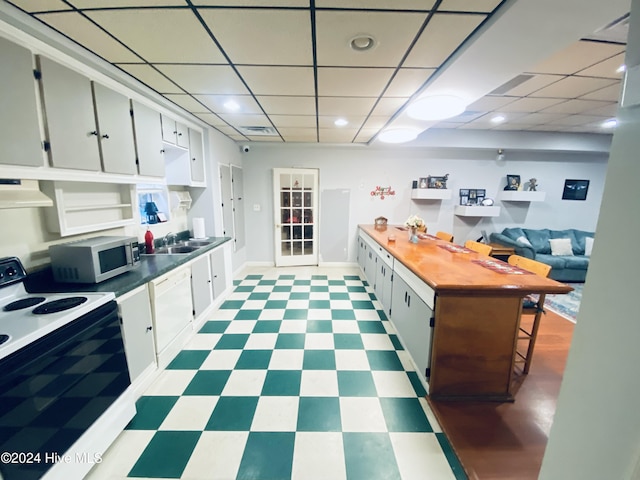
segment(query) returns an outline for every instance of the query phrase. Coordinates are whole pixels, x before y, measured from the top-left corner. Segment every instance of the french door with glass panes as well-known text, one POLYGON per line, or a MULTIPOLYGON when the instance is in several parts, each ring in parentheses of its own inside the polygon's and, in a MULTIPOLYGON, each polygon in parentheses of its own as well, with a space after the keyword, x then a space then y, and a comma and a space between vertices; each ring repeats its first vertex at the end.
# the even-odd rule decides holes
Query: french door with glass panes
POLYGON ((318 265, 317 231, 316 223, 318 218, 317 190, 318 186, 318 169, 274 168, 275 242, 275 266, 291 266, 318 265))

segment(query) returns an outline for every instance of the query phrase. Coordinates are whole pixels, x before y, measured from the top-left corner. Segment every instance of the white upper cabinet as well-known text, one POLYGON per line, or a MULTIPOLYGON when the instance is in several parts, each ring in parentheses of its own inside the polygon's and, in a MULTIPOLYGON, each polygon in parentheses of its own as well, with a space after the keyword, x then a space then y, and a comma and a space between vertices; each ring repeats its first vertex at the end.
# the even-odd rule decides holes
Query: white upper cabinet
POLYGON ((189 152, 191 160, 191 180, 195 183, 205 183, 204 155, 202 134, 198 130, 188 129, 189 139, 189 152))
POLYGON ((162 130, 161 126, 160 113, 149 107, 132 99, 133 122, 135 137, 135 141, 138 163, 138 171, 140 175, 158 177, 164 177, 165 173, 165 160, 163 155, 162 130))
POLYGON ((185 125, 163 114, 161 115, 162 123, 162 137, 165 142, 184 148, 188 148, 189 146, 188 127, 185 125))
POLYGON ((88 78, 45 57, 38 57, 41 76, 40 82, 45 119, 46 138, 49 143, 50 162, 54 167, 96 171, 101 171, 101 165, 98 144, 98 133, 94 113, 91 83, 88 78))
POLYGON ((0 144, 2 148, 0 159, 1 164, 28 166, 40 166, 44 164, 37 111, 36 90, 32 55, 30 51, 4 39, 0 38, 0 86, 0 115, 2 126, 0 130, 0 144))
POLYGON ((95 102, 95 108, 103 170, 103 172, 133 175, 137 173, 133 129, 130 110, 130 103, 127 97, 93 81, 93 90, 95 102))

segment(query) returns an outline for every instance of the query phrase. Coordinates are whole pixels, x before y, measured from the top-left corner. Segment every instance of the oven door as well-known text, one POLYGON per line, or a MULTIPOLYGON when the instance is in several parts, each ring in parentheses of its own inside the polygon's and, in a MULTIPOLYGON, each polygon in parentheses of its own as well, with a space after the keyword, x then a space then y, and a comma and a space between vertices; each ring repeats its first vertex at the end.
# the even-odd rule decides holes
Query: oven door
POLYGON ((0 461, 0 473, 4 480, 18 479, 25 480, 40 478, 69 448, 127 388, 130 384, 116 302, 111 301, 16 352, 0 361, 0 451, 10 455, 0 461))

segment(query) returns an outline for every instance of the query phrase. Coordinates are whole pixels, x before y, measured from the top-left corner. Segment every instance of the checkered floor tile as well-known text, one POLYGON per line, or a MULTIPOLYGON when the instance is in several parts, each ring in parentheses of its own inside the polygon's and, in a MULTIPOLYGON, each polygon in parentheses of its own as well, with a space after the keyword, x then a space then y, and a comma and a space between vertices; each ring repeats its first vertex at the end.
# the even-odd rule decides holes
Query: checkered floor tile
POLYGON ((441 432, 424 398, 426 393, 371 287, 352 270, 321 275, 287 274, 274 268, 267 274, 252 274, 235 281, 233 292, 137 402, 137 415, 104 456, 104 461, 88 475, 91 479, 115 478, 250 479, 332 479, 429 479, 433 480, 466 478, 445 436, 441 432))

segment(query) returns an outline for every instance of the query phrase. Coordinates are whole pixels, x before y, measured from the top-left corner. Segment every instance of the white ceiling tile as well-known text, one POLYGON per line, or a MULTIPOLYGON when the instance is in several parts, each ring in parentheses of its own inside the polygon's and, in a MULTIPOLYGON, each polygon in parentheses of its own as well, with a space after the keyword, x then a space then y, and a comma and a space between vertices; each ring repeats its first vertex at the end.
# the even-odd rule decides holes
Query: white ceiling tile
POLYGON ((266 7, 309 7, 309 0, 192 0, 193 5, 198 6, 236 6, 251 7, 255 6, 266 7))
POLYGON ((216 128, 223 133, 227 134, 228 135, 237 135, 243 137, 239 132, 232 127, 224 124, 220 125, 217 125, 216 128))
POLYGON ((489 13, 495 9, 503 0, 476 0, 472 1, 466 0, 443 0, 438 9, 440 11, 453 11, 476 12, 480 12, 489 13))
POLYGON ((623 73, 616 70, 625 63, 624 52, 617 55, 578 72, 577 75, 617 79, 622 79, 623 73))
POLYGON ((212 113, 195 113, 194 115, 204 121, 210 125, 217 127, 220 126, 226 126, 227 124, 221 119, 216 115, 212 113))
POLYGON ((510 103, 511 103, 517 99, 513 97, 494 96, 488 95, 481 98, 469 105, 467 108, 468 111, 491 111, 498 110, 510 103))
POLYGON ((501 106, 501 111, 507 112, 536 112, 544 109, 563 101, 562 99, 554 98, 533 98, 529 97, 516 100, 502 107, 501 106))
POLYGON ((237 68, 240 74, 244 79, 254 95, 275 95, 294 96, 299 95, 304 96, 315 95, 313 69, 309 67, 239 66, 237 68))
POLYGON ((533 66, 527 71, 538 73, 561 74, 569 75, 575 73, 600 62, 610 57, 617 55, 625 50, 625 46, 589 41, 579 41, 560 51, 544 61, 533 66))
POLYGON ((366 116, 359 116, 353 115, 343 116, 339 117, 331 115, 332 116, 319 116, 318 119, 319 124, 319 128, 328 129, 348 130, 359 129, 366 118, 366 116), (336 126, 334 122, 339 118, 345 119, 349 123, 344 126, 336 126))
POLYGON ((224 113, 229 114, 233 113, 252 114, 261 114, 263 113, 256 101, 249 95, 193 95, 197 100, 201 102, 214 112, 220 114, 224 113), (232 100, 238 105, 239 109, 234 112, 225 107, 225 103, 232 100))
POLYGON ((563 75, 552 75, 540 74, 534 76, 506 92, 505 93, 506 95, 511 96, 522 97, 530 95, 537 91, 565 78, 563 75))
POLYGON ((323 96, 369 97, 379 97, 393 73, 393 69, 387 68, 335 68, 323 67, 318 69, 318 95, 323 96))
POLYGON ((232 94, 245 95, 249 93, 238 76, 230 66, 222 65, 164 65, 160 64, 155 67, 187 91, 193 94, 218 94, 227 95, 232 94))
POLYGON ((507 122, 504 123, 519 124, 534 125, 543 124, 559 120, 560 119, 564 118, 569 114, 563 113, 547 113, 547 111, 529 114, 524 114, 516 118, 512 118, 507 122))
POLYGON ((346 8, 369 9, 382 9, 405 10, 430 10, 435 3, 435 0, 394 0, 392 3, 387 0, 316 0, 315 4, 316 8, 346 8))
POLYGON ((10 0, 9 4, 10 3, 28 12, 54 11, 61 10, 68 10, 72 8, 60 0, 10 0))
POLYGON ((527 129, 533 126, 534 125, 522 124, 515 124, 506 123, 498 125, 491 129, 493 130, 506 131, 522 131, 527 129))
POLYGON ((461 125, 456 128, 463 130, 486 130, 490 128, 484 123, 471 122, 463 125, 461 125))
POLYGON ((316 117, 309 115, 270 115, 269 117, 275 126, 279 129, 283 127, 293 127, 316 128, 316 117))
POLYGON ((569 100, 558 104, 557 104, 543 110, 544 113, 552 113, 575 114, 582 113, 602 107, 608 104, 608 102, 584 100, 569 100))
POLYGON ((325 11, 317 11, 316 16, 317 62, 319 66, 366 66, 397 67, 427 16, 427 13, 409 13, 405 12, 391 13, 387 12, 325 11), (363 34, 370 35, 375 39, 376 43, 373 49, 366 51, 354 51, 350 46, 351 41, 355 36, 363 34))
POLYGON ((572 98, 576 98, 616 83, 615 80, 586 77, 578 77, 572 76, 563 79, 537 91, 530 96, 533 97, 560 98, 568 99, 572 98))
POLYGON ((152 67, 146 64, 118 64, 117 66, 153 89, 160 93, 183 93, 185 92, 152 67))
POLYGON ((303 97, 301 96, 256 96, 257 100, 269 114, 286 115, 315 115, 316 113, 315 98, 310 96, 303 97))
POLYGON ((188 111, 192 113, 209 113, 208 109, 190 95, 184 94, 164 94, 164 98, 165 97, 188 111))
POLYGON ((315 128, 281 128, 283 129, 278 129, 280 134, 286 142, 317 142, 317 132, 315 128))
POLYGON ((421 88, 424 84, 435 71, 435 69, 425 69, 401 68, 397 73, 391 82, 391 83, 385 92, 385 96, 409 97, 413 95, 417 90, 421 88))
POLYGON ((360 130, 358 134, 354 140, 355 143, 365 143, 370 141, 379 131, 379 129, 366 128, 364 128, 360 130))
POLYGON ((505 112, 501 111, 499 112, 494 112, 480 116, 466 123, 468 124, 481 125, 485 128, 493 128, 496 124, 491 121, 496 115, 500 115, 506 118, 505 123, 513 121, 526 115, 526 113, 516 112, 505 112))
POLYGON ((621 89, 621 85, 618 83, 613 85, 603 88, 580 97, 581 99, 609 101, 618 102, 620 97, 621 89))
POLYGON ((250 135, 246 137, 251 141, 266 142, 279 142, 281 143, 285 141, 279 136, 268 136, 260 135, 252 136, 250 135))
POLYGON ((438 68, 453 52, 473 31, 484 19, 483 15, 447 14, 435 14, 432 18, 404 63, 404 67, 421 67, 438 68))
POLYGON ((217 115, 228 123, 236 127, 245 126, 261 126, 268 127, 273 126, 269 120, 266 116, 262 115, 242 114, 226 114, 220 113, 217 115))
POLYGON ((91 18, 150 63, 226 63, 225 59, 196 17, 190 10, 182 9, 129 9, 119 10, 86 11, 85 14, 91 18))
POLYGON ((571 115, 554 121, 553 123, 557 125, 575 126, 579 125, 583 125, 594 122, 599 122, 603 120, 603 118, 598 116, 584 115, 571 115))
POLYGON ((388 116, 370 116, 363 125, 363 129, 372 129, 378 130, 384 127, 388 121, 390 117, 388 116))
POLYGON ((354 138, 359 131, 356 129, 327 129, 319 128, 319 136, 320 142, 335 143, 351 143, 354 138))
POLYGON ((69 2, 78 8, 105 8, 128 7, 145 7, 168 6, 184 6, 185 4, 184 0, 69 0, 69 2))
POLYGON ((393 115, 407 102, 408 98, 392 97, 384 97, 380 99, 371 113, 373 115, 385 116, 389 116, 393 115))
POLYGON ((375 103, 376 98, 366 97, 319 97, 318 102, 318 114, 323 116, 332 115, 336 116, 357 115, 367 116, 375 103))
POLYGON ((618 106, 617 102, 602 102, 604 105, 598 108, 583 112, 592 115, 600 115, 608 117, 613 117, 617 115, 618 111, 618 106))
POLYGON ((296 10, 246 9, 199 9, 198 11, 209 27, 223 49, 234 64, 275 65, 290 65, 309 66, 313 65, 311 38, 311 25, 309 12, 296 10))
POLYGON ((42 14, 36 16, 41 20, 86 48, 112 63, 125 62, 141 62, 140 58, 77 12, 73 12, 42 14))

